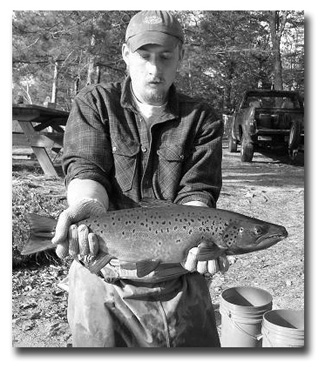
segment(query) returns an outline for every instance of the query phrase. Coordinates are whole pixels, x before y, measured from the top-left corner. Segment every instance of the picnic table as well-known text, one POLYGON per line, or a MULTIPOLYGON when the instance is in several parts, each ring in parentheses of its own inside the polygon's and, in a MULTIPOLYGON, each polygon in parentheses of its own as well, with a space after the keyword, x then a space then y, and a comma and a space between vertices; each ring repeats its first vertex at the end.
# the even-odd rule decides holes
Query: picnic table
POLYGON ((66 124, 69 114, 68 112, 43 106, 24 104, 13 104, 12 119, 17 121, 23 132, 12 132, 12 146, 31 147, 45 175, 54 176, 58 176, 53 163, 49 155, 47 150, 52 150, 57 153, 61 150, 63 143, 64 128, 66 124))

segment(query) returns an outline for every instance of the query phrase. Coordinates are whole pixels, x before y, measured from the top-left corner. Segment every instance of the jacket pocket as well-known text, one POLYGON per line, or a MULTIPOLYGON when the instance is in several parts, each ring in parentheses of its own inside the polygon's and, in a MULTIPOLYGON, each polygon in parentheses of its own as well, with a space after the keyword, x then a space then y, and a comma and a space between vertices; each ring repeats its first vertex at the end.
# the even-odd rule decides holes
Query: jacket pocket
POLYGON ((158 184, 160 188, 160 191, 164 198, 173 199, 177 194, 179 183, 182 173, 182 165, 185 158, 184 150, 185 149, 179 146, 171 145, 162 147, 157 151, 158 157, 158 168, 157 172, 158 176, 158 184))
POLYGON ((113 142, 112 151, 114 159, 115 169, 115 177, 117 181, 123 192, 128 191, 132 188, 133 180, 135 175, 138 155, 140 149, 140 145, 133 141, 122 142, 114 143, 113 142))

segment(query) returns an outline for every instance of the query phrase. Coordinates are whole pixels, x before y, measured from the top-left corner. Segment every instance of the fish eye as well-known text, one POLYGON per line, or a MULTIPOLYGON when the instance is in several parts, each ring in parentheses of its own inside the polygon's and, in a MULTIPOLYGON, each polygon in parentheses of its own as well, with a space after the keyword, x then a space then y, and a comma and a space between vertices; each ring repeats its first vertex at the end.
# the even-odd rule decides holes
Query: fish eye
POLYGON ((242 227, 239 228, 239 233, 244 233, 244 228, 242 227))
POLYGON ((258 226, 256 226, 254 230, 254 232, 257 236, 258 235, 262 234, 262 228, 258 226))

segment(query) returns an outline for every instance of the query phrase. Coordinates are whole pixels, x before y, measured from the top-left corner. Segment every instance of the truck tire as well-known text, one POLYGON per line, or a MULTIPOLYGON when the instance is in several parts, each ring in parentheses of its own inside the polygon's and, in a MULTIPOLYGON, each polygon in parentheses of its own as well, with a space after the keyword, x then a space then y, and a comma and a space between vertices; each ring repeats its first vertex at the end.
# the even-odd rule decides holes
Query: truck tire
POLYGON ((228 143, 228 148, 229 152, 237 152, 237 142, 232 136, 230 132, 228 143))
POLYGON ((246 143, 243 141, 242 140, 241 147, 241 161, 244 162, 251 162, 253 158, 254 151, 254 147, 252 143, 246 143))
POLYGON ((288 145, 288 149, 290 150, 294 150, 298 148, 300 143, 300 123, 298 122, 292 122, 290 130, 288 145))

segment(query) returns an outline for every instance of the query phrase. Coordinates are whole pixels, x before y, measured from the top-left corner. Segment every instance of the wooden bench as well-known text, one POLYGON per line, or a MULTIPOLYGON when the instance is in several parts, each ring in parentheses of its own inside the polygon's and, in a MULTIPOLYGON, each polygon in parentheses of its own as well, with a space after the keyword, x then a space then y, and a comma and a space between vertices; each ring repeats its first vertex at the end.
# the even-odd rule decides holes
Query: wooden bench
POLYGON ((22 132, 12 132, 12 145, 20 147, 30 147, 33 151, 45 175, 52 176, 58 176, 52 161, 47 150, 52 150, 57 153, 63 148, 63 140, 64 130, 69 114, 69 112, 59 110, 42 106, 19 104, 17 105, 13 105, 12 115, 12 119, 18 122, 22 132))

